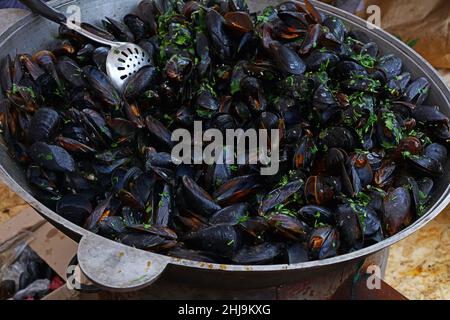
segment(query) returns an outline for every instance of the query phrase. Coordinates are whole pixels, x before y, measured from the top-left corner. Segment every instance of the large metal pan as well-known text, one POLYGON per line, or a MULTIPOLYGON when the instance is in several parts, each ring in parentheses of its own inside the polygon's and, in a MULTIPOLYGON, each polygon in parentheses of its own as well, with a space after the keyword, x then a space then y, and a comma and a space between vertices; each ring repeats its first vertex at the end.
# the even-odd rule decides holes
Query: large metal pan
MULTIPOLYGON (((128 291, 146 287, 163 275, 160 280, 149 289, 157 288, 161 292, 165 282, 178 283, 189 283, 211 289, 232 288, 239 290, 283 286, 296 283, 295 290, 291 292, 294 297, 303 298, 328 298, 340 286, 342 282, 354 273, 357 267, 363 260, 379 264, 385 262, 388 247, 412 234, 438 215, 450 202, 450 161, 446 167, 445 174, 439 182, 431 206, 425 215, 408 228, 387 240, 362 250, 326 260, 290 265, 246 266, 210 264, 172 258, 127 247, 96 235, 71 223, 46 207, 33 196, 33 191, 27 183, 23 171, 9 156, 5 144, 1 140, 0 147, 0 175, 11 189, 17 193, 50 222, 79 243, 78 254, 79 263, 83 271, 94 283, 109 290, 128 291)), ((405 44, 381 30, 368 30, 365 21, 325 4, 315 3, 323 13, 332 14, 344 20, 352 29, 364 31, 377 43, 384 53, 392 53, 402 58, 406 69, 416 77, 424 76, 428 78, 432 86, 431 94, 428 103, 440 106, 444 113, 450 116, 450 90, 432 67, 405 44)), ((31 14, 16 23, 0 36, 0 58, 19 52, 32 52, 46 47, 57 32, 57 27, 44 19, 31 14)), ((95 0, 91 1, 69 0, 51 1, 52 6, 64 12, 71 4, 81 7, 82 20, 93 23, 99 23, 101 18, 105 16, 120 18, 135 8, 139 0, 95 0)), ((276 1, 255 1, 249 0, 249 4, 254 11, 276 1)))

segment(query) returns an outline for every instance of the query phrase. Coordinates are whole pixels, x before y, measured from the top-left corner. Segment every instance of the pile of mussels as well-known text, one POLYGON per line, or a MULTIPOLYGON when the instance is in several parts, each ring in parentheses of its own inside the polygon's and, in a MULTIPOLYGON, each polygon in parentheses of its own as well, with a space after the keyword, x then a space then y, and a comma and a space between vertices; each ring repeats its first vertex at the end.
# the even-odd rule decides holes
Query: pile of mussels
POLYGON ((108 50, 62 26, 52 49, 7 58, 1 67, 0 125, 11 154, 23 167, 37 198, 65 218, 96 233, 130 246, 171 256, 206 262, 249 264, 296 263, 344 254, 377 243, 409 226, 425 212, 436 180, 443 175, 450 138, 449 119, 435 106, 425 105, 431 86, 426 78, 413 79, 402 67, 402 60, 394 55, 382 55, 377 45, 363 33, 349 30, 341 20, 321 14, 307 1, 305 6, 293 0, 251 15, 243 0, 182 1, 172 0, 145 0, 121 21, 106 17, 101 28, 85 23, 81 26, 107 39, 138 43, 152 58, 152 63, 130 77, 123 95, 116 92, 105 73, 105 61, 108 50), (194 121, 203 120, 203 129, 280 129, 280 171, 274 176, 260 176, 260 164, 175 165, 171 160, 171 134, 177 127, 192 130, 194 121))

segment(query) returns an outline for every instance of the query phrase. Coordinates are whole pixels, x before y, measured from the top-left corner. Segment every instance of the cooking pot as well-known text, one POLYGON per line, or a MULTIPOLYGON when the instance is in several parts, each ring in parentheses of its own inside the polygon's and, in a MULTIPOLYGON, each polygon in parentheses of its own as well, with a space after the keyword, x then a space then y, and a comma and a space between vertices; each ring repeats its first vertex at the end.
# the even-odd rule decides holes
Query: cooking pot
MULTIPOLYGON (((436 189, 429 208, 424 216, 403 231, 379 243, 361 250, 325 260, 288 265, 243 266, 214 264, 185 260, 139 250, 112 241, 94 234, 66 220, 36 200, 32 189, 28 184, 23 170, 9 155, 4 141, 0 140, 0 175, 9 187, 25 200, 53 225, 79 243, 78 252, 78 261, 83 272, 90 280, 103 289, 118 291, 131 291, 147 287, 146 290, 156 292, 153 296, 163 297, 165 292, 181 291, 182 286, 203 288, 203 292, 210 290, 232 290, 226 292, 234 292, 231 297, 243 296, 245 292, 266 292, 263 288, 270 288, 271 292, 281 287, 293 288, 290 292, 292 298, 329 298, 345 280, 352 276, 363 263, 385 266, 388 247, 412 234, 436 217, 450 202, 450 162, 447 163, 445 173, 436 185, 436 189), (172 289, 164 290, 164 283, 172 283, 172 289)), ((354 30, 363 31, 379 45, 382 53, 392 53, 404 60, 404 66, 415 78, 423 76, 430 80, 431 94, 427 103, 433 105, 438 105, 445 114, 450 117, 450 91, 433 67, 401 41, 379 29, 370 30, 365 21, 336 8, 316 2, 317 8, 322 12, 338 17, 354 30)), ((33 14, 29 14, 12 26, 0 36, 0 58, 3 59, 7 54, 30 53, 47 47, 57 33, 57 25, 33 14)), ((106 16, 118 19, 135 9, 139 0, 57 0, 49 3, 57 9, 64 12, 72 5, 80 6, 82 20, 98 25, 101 19, 106 16)), ((277 1, 250 1, 249 5, 253 12, 277 1)), ((210 293, 199 297, 208 298, 221 296, 210 293)))

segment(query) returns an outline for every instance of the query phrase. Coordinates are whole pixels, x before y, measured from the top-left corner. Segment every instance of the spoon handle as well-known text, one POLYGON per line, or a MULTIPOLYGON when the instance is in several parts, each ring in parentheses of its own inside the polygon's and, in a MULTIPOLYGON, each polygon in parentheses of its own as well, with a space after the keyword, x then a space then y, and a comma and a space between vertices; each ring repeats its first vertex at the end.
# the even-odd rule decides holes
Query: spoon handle
POLYGON ((19 1, 31 10, 31 11, 48 19, 59 24, 65 23, 66 22, 66 18, 64 14, 55 10, 49 6, 44 2, 40 0, 19 0, 19 1))

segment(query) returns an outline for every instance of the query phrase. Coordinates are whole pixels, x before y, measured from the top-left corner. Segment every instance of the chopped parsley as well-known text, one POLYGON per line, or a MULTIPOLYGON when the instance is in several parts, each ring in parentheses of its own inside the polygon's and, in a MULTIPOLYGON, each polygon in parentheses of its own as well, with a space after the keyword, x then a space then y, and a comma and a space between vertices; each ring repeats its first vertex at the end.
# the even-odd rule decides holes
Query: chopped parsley
POLYGON ((236 79, 235 79, 231 81, 230 90, 231 90, 231 94, 233 95, 240 91, 240 81, 236 79))
POLYGON ((373 57, 366 53, 362 53, 358 54, 355 54, 351 57, 358 62, 358 63, 366 68, 370 69, 374 68, 377 62, 376 58, 373 57))
POLYGON ((277 14, 276 13, 275 9, 271 6, 267 7, 266 7, 261 14, 257 16, 257 23, 260 24, 267 23, 271 21, 272 17, 273 17, 277 14))
POLYGON ((277 204, 279 205, 275 206, 275 210, 278 214, 282 214, 288 216, 296 218, 297 216, 296 212, 295 211, 288 208, 286 208, 284 204, 277 204))
POLYGON ((250 218, 248 213, 247 212, 244 216, 240 217, 237 221, 238 224, 241 224, 247 222, 250 218))
POLYGON ((198 108, 197 110, 196 108, 196 113, 199 117, 206 118, 210 118, 214 112, 213 110, 203 109, 198 108))

